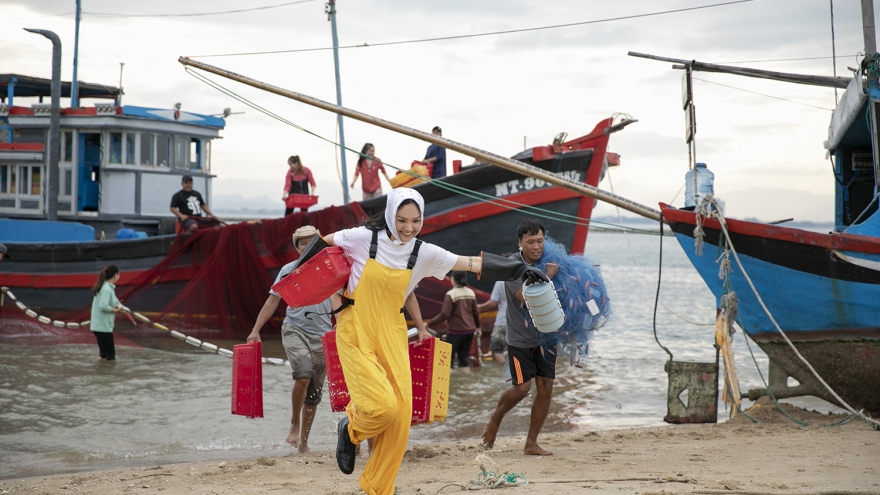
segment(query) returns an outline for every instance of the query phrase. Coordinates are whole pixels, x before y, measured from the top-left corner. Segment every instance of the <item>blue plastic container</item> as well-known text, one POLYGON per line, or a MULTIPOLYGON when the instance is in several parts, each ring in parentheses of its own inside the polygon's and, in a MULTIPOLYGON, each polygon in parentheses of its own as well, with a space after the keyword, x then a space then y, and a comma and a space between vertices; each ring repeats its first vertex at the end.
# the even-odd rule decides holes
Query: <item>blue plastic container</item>
POLYGON ((117 232, 116 237, 118 240, 129 239, 136 239, 136 234, 134 230, 129 228, 124 228, 126 229, 121 229, 117 232))
POLYGON ((147 233, 142 231, 135 231, 135 237, 136 239, 140 239, 147 238, 147 233))
POLYGON ((690 170, 686 173, 685 196, 685 207, 694 207, 699 205, 707 194, 714 194, 714 174, 707 167, 705 163, 697 163, 695 170, 690 170), (695 184, 696 186, 696 195, 694 189, 695 184), (694 177, 696 172, 696 184, 694 177))

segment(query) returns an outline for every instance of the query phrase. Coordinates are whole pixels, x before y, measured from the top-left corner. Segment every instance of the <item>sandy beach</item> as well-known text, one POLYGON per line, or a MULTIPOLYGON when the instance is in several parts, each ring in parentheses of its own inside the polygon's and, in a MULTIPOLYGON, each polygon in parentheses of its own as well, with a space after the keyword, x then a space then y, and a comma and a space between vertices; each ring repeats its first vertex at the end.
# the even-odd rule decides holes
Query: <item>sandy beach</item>
MULTIPOLYGON (((397 478, 397 494, 431 494, 459 492, 477 481, 481 470, 475 461, 481 453, 484 466, 502 472, 522 474, 529 484, 505 489, 510 492, 539 494, 610 493, 620 494, 713 493, 752 494, 880 493, 880 431, 873 431, 862 419, 835 427, 820 426, 838 421, 844 416, 826 415, 786 406, 793 416, 812 425, 808 427, 797 426, 781 414, 771 402, 762 399, 749 412, 760 424, 742 416, 720 424, 686 425, 606 431, 585 431, 541 436, 540 441, 555 455, 547 457, 523 456, 523 437, 504 436, 504 427, 494 449, 486 452, 477 440, 410 446, 397 478)), ((177 464, 29 478, 0 480, 0 494, 41 494, 86 493, 98 495, 126 493, 235 494, 249 495, 281 493, 358 494, 357 478, 367 457, 360 456, 356 473, 347 477, 338 471, 333 453, 325 451, 239 461, 177 464)))

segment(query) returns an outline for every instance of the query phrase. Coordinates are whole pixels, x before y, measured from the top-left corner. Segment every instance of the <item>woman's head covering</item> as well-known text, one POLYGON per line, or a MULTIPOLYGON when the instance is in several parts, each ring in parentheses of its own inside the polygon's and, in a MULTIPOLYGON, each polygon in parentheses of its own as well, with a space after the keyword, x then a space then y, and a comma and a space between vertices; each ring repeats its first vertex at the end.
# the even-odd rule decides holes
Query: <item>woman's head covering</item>
POLYGON ((395 188, 387 195, 387 199, 385 213, 385 219, 387 227, 394 237, 393 243, 399 245, 405 244, 401 240, 396 228, 396 213, 404 201, 410 199, 415 201, 424 220, 424 201, 421 195, 415 190, 408 188, 395 188))

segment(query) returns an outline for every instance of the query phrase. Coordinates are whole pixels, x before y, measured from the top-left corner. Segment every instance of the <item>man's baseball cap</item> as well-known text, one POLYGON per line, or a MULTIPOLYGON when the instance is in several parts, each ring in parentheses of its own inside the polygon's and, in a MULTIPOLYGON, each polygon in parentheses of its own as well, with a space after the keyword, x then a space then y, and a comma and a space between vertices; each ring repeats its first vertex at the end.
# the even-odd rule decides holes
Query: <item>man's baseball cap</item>
POLYGON ((299 228, 294 232, 292 238, 295 244, 298 240, 298 239, 311 237, 316 235, 320 235, 319 230, 314 227, 315 226, 307 225, 299 228))
POLYGON ((435 131, 442 134, 442 130, 439 126, 435 126, 432 130, 432 132, 435 131))
POLYGON ((0 253, 2 253, 4 254, 6 258, 10 258, 7 248, 5 244, 0 243, 0 253))
POLYGON ((189 182, 193 181, 193 177, 190 175, 183 175, 182 178, 181 182, 189 182))

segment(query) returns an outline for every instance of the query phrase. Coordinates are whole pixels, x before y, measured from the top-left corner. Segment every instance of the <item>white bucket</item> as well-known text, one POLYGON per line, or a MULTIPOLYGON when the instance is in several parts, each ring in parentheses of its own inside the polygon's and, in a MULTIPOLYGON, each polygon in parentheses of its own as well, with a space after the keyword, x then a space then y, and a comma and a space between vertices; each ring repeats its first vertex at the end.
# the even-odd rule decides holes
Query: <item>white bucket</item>
POLYGON ((561 327, 564 322, 565 316, 554 287, 553 283, 541 282, 523 286, 523 295, 533 321, 538 330, 543 333, 548 333, 555 332, 561 327))

